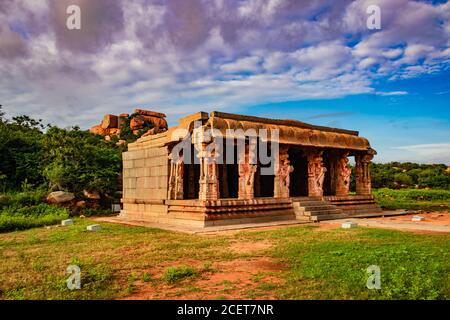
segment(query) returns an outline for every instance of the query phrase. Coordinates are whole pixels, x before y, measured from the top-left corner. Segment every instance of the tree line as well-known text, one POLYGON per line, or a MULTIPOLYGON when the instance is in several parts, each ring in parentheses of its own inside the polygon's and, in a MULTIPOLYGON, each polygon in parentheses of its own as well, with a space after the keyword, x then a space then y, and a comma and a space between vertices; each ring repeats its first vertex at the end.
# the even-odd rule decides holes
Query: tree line
POLYGON ((50 191, 59 190, 82 194, 84 190, 90 191, 94 190, 111 198, 119 188, 119 175, 121 171, 121 155, 122 149, 113 142, 105 141, 103 137, 94 135, 77 127, 73 127, 65 129, 50 125, 44 125, 41 120, 36 120, 26 116, 20 116, 6 119, 0 105, 0 192, 21 191, 34 188, 44 188, 50 191))
POLYGON ((408 188, 425 188, 450 190, 450 173, 448 167, 444 164, 420 164, 408 162, 403 163, 397 162, 385 163, 387 164, 373 163, 371 166, 371 176, 373 188, 389 188, 393 189, 408 188))

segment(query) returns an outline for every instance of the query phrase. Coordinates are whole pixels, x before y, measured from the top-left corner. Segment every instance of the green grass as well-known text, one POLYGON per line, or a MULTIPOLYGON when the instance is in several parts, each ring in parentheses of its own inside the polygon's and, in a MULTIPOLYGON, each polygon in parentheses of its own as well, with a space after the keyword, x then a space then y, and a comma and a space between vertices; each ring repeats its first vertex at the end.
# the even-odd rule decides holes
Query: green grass
POLYGON ((43 198, 45 197, 46 191, 42 189, 36 189, 31 191, 17 192, 14 193, 0 194, 0 233, 18 230, 23 230, 43 226, 51 225, 59 223, 62 220, 68 218, 69 214, 68 210, 43 203, 43 198))
POLYGON ((69 217, 69 213, 66 209, 44 204, 42 204, 24 207, 5 207, 0 210, 0 233, 18 230, 23 230, 43 226, 53 225, 59 223, 60 221, 69 217))
POLYGON ((11 192, 3 194, 0 194, 0 210, 7 207, 16 207, 16 208, 20 207, 33 206, 41 204, 47 193, 47 191, 42 189, 34 189, 34 190, 19 192, 11 192))
POLYGON ((67 218, 71 215, 77 215, 81 214, 85 216, 104 216, 112 214, 111 209, 99 208, 89 208, 77 209, 71 208, 69 209, 47 204, 44 201, 48 191, 39 188, 37 189, 20 192, 10 192, 6 194, 0 194, 0 233, 18 230, 24 230, 32 228, 57 224, 62 220, 67 218))
POLYGON ((178 267, 170 267, 165 270, 162 276, 162 280, 168 283, 174 283, 183 279, 195 277, 199 274, 197 270, 195 268, 188 266, 180 266, 178 267))
POLYGON ((387 209, 404 209, 413 210, 436 211, 450 210, 450 190, 436 190, 414 189, 402 189, 396 190, 384 188, 382 189, 378 189, 373 192, 379 205, 387 209))
POLYGON ((295 228, 278 231, 272 235, 279 237, 279 244, 275 250, 275 255, 289 264, 291 269, 286 274, 287 283, 279 292, 280 297, 290 299, 443 299, 450 299, 450 238, 446 235, 422 235, 403 232, 374 229, 366 229, 348 230, 338 229, 327 232, 316 232, 312 229, 295 228), (381 290, 368 290, 365 285, 369 276, 366 269, 371 265, 378 265, 381 270, 381 290))
POLYGON ((275 298, 294 299, 450 299, 450 236, 440 234, 420 234, 364 228, 319 230, 315 227, 300 226, 254 232, 245 231, 234 234, 207 236, 191 235, 148 228, 101 223, 102 229, 96 232, 87 232, 86 227, 94 220, 75 218, 74 225, 65 227, 39 228, 0 234, 0 299, 109 299, 123 297, 137 292, 142 285, 153 288, 154 293, 165 289, 169 283, 172 296, 181 297, 200 291, 204 298, 232 298, 240 282, 223 280, 223 291, 204 286, 209 274, 222 272, 215 263, 268 257, 285 268, 261 273, 256 266, 250 283, 241 288, 241 297, 256 298, 270 295, 275 298), (274 246, 263 251, 240 253, 229 249, 237 241, 250 244, 262 240, 271 242, 274 246), (66 268, 72 264, 78 265, 81 270, 81 290, 69 290, 66 285, 67 277, 66 268), (367 275, 366 268, 371 265, 378 265, 381 270, 381 290, 370 290, 366 288, 367 275), (282 280, 273 282, 273 276, 282 280))

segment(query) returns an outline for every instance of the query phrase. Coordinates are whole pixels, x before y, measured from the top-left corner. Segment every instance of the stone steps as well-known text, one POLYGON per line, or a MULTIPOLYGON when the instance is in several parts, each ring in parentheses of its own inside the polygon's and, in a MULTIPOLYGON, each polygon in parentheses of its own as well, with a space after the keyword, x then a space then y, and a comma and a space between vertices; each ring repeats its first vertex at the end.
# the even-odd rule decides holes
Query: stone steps
POLYGON ((323 200, 307 198, 304 200, 296 198, 293 202, 293 206, 295 214, 297 219, 301 220, 318 221, 326 219, 330 216, 337 216, 342 215, 343 211, 327 201, 323 200))
POLYGON ((336 208, 334 209, 327 209, 321 210, 307 211, 303 212, 303 215, 308 216, 319 216, 337 214, 341 214, 343 213, 342 210, 336 208))
POLYGON ((349 214, 353 216, 358 215, 365 214, 365 215, 373 213, 378 214, 382 212, 381 208, 376 202, 373 195, 358 195, 354 196, 343 196, 345 197, 331 196, 325 197, 328 201, 334 205, 339 208, 345 213, 349 214))
POLYGON ((327 210, 331 210, 336 209, 336 206, 332 205, 317 205, 317 204, 309 206, 310 205, 305 205, 301 206, 297 203, 294 203, 294 208, 296 207, 295 204, 296 204, 299 206, 297 207, 299 211, 305 211, 305 208, 308 208, 308 211, 316 211, 327 210))
POLYGON ((345 196, 341 197, 335 196, 326 196, 322 198, 297 198, 293 199, 293 206, 297 219, 303 219, 307 218, 311 221, 319 221, 335 219, 343 219, 351 217, 361 217, 380 216, 382 209, 375 201, 374 197, 371 195, 359 195, 357 196, 345 196))

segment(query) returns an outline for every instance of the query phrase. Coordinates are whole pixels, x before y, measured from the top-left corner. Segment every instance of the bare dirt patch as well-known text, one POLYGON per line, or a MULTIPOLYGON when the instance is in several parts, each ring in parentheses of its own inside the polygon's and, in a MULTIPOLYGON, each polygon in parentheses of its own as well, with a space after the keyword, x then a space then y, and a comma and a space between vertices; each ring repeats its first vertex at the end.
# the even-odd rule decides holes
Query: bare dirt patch
POLYGON ((316 225, 315 223, 316 228, 313 228, 313 230, 318 231, 327 231, 333 229, 337 229, 341 227, 341 224, 339 223, 317 223, 316 225))
POLYGON ((232 242, 230 246, 230 248, 233 252, 240 253, 252 253, 266 250, 272 247, 273 245, 270 241, 266 240, 262 241, 252 242, 244 241, 240 241, 232 242))
POLYGON ((386 221, 399 221, 412 222, 411 220, 413 216, 420 216, 426 219, 422 221, 417 221, 416 223, 424 224, 424 223, 436 225, 450 225, 450 214, 447 212, 429 212, 431 213, 426 213, 412 214, 397 216, 385 217, 373 218, 373 220, 386 221))
MULTIPOLYGON (((127 300, 170 299, 178 299, 182 300, 191 299, 244 299, 248 298, 257 299, 275 299, 274 290, 270 290, 272 285, 274 287, 285 282, 281 278, 281 272, 287 267, 271 258, 266 257, 247 259, 238 259, 231 261, 222 261, 212 263, 211 269, 203 273, 197 278, 190 279, 171 285, 158 281, 152 283, 148 282, 136 281, 134 284, 135 292, 123 298, 127 300), (268 286, 266 289, 258 289, 261 284, 268 286)), ((192 260, 188 265, 195 266, 201 266, 201 262, 192 260)), ((188 264, 186 260, 170 266, 188 264)), ((160 277, 164 268, 161 266, 158 277, 160 277)))

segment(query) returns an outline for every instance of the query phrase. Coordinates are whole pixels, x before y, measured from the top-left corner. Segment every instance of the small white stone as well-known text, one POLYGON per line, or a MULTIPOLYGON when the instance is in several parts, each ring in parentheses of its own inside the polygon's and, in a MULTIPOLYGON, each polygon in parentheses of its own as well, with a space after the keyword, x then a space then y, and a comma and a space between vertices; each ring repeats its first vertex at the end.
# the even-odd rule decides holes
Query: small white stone
POLYGON ((121 210, 121 205, 119 204, 112 204, 112 212, 115 213, 119 213, 121 210))
POLYGON ((101 226, 98 224, 93 224, 95 225, 91 225, 87 226, 87 230, 90 231, 96 231, 101 230, 101 226))
POLYGON ((421 221, 425 220, 425 218, 420 216, 413 216, 411 220, 414 221, 421 221))
POLYGON ((355 228, 359 225, 357 223, 353 222, 346 222, 342 223, 341 227, 344 228, 355 228))
POLYGON ((71 219, 65 219, 67 220, 62 220, 61 223, 62 226, 73 225, 73 220, 71 219))

